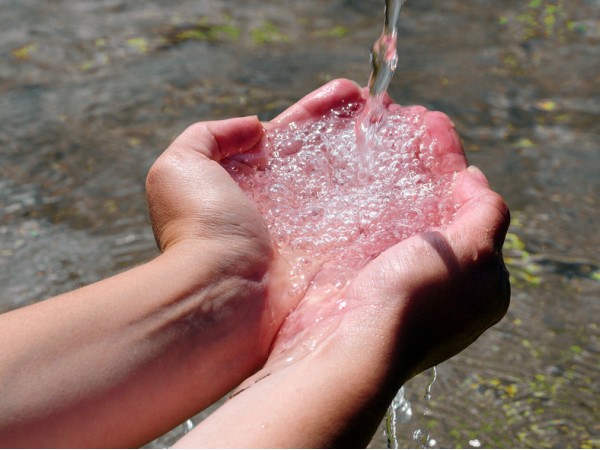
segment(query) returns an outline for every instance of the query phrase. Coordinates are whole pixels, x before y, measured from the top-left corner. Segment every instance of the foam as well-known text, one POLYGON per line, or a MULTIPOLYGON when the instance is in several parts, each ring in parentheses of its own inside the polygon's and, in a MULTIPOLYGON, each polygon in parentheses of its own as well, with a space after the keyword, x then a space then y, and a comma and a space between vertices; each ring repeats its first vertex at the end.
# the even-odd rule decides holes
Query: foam
POLYGON ((286 129, 268 132, 265 145, 270 156, 265 169, 251 168, 237 161, 224 161, 223 165, 255 203, 265 219, 274 243, 279 248, 290 247, 324 263, 343 277, 359 269, 383 251, 407 237, 450 222, 455 210, 448 194, 453 175, 435 175, 432 169, 437 142, 429 136, 424 123, 424 108, 402 108, 387 115, 379 126, 374 123, 357 147, 356 123, 364 104, 353 104, 341 109, 335 110, 318 120, 291 124, 286 129))

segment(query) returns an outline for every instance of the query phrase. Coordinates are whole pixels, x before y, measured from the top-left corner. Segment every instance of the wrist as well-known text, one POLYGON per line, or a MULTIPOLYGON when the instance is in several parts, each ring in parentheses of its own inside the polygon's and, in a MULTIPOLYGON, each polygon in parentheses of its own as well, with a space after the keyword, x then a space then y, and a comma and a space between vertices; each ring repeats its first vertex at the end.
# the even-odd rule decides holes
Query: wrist
POLYGON ((212 334, 223 335, 245 327, 256 328, 260 323, 268 292, 268 273, 269 265, 258 263, 252 266, 249 262, 223 249, 227 246, 220 242, 191 242, 181 241, 157 257, 152 263, 157 265, 165 286, 172 288, 172 295, 165 298, 167 309, 174 307, 193 328, 210 330, 212 334))
POLYGON ((12 381, 0 407, 0 439, 14 446, 39 447, 41 435, 47 445, 81 447, 139 446, 216 401, 256 370, 264 361, 268 347, 263 341, 264 281, 230 276, 220 269, 216 251, 207 246, 171 249, 145 264, 80 289, 6 314, 0 327, 7 349, 20 349, 5 358, 1 378, 12 381), (27 433, 34 425, 40 433, 27 433), (115 410, 123 420, 114 421, 115 410))
POLYGON ((367 445, 402 382, 390 376, 380 356, 364 348, 364 342, 348 341, 343 323, 335 332, 325 337, 311 350, 293 361, 272 365, 271 361, 224 405, 182 440, 178 445, 186 447, 219 445, 225 447, 238 447, 242 445, 253 447, 308 447, 313 448, 358 447, 367 445), (234 431, 226 424, 237 423, 234 431))

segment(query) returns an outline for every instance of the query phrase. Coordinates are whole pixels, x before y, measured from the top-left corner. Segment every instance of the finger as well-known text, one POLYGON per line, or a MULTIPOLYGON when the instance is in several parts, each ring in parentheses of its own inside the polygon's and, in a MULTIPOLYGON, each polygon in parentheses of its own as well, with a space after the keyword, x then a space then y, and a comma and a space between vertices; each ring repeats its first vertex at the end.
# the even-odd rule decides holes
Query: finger
POLYGON ((508 207, 500 195, 491 190, 484 174, 477 167, 471 166, 469 168, 460 172, 453 188, 453 197, 460 206, 455 215, 453 222, 448 228, 447 232, 458 242, 465 241, 472 243, 477 243, 482 247, 488 246, 498 252, 502 247, 510 221, 510 215, 508 207))
POLYGON ((454 123, 443 113, 436 111, 426 111, 424 118, 424 122, 428 132, 427 137, 423 139, 423 144, 432 147, 434 159, 430 169, 437 174, 444 174, 464 170, 467 166, 467 162, 460 139, 455 129, 454 123))
POLYGON ((488 321, 484 323, 489 327, 502 318, 508 307, 510 296, 510 284, 508 275, 502 259, 502 248, 510 222, 510 213, 507 205, 499 194, 491 190, 484 174, 477 167, 471 166, 459 173, 453 191, 453 195, 457 202, 461 205, 455 215, 453 223, 444 231, 454 255, 461 266, 467 268, 482 267, 487 269, 487 277, 479 277, 474 287, 483 286, 487 278, 489 290, 488 321))
POLYGON ((359 85, 352 81, 345 79, 336 79, 307 95, 264 126, 268 129, 276 128, 286 126, 293 122, 301 122, 310 119, 320 117, 332 109, 338 107, 362 100, 364 100, 364 91, 359 85))
MULTIPOLYGON (((146 181, 146 191, 155 234, 160 242, 164 226, 176 219, 193 215, 199 211, 210 210, 220 206, 225 198, 230 202, 245 202, 247 198, 225 170, 216 162, 226 154, 246 151, 254 147, 263 135, 262 125, 256 117, 247 117, 220 121, 196 123, 184 131, 154 163, 148 173, 146 181)), ((163 249, 170 245, 168 241, 158 243, 163 249)), ((240 204, 238 208, 243 209, 245 205, 240 204)))
POLYGON ((246 152, 254 148, 263 136, 264 132, 262 125, 256 116, 250 116, 217 121, 199 122, 188 127, 170 146, 167 152, 192 152, 203 155, 212 160, 219 161, 230 156, 246 152))

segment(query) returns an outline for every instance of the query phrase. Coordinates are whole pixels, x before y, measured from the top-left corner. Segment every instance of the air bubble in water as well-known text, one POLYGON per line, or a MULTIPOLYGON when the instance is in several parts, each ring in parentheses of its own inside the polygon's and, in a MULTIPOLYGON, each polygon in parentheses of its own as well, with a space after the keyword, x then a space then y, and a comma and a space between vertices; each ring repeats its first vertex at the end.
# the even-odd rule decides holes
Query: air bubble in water
POLYGON ((394 398, 387 412, 385 420, 386 425, 385 430, 388 448, 398 449, 397 428, 397 424, 400 423, 404 424, 409 422, 412 417, 412 410, 410 402, 406 399, 404 387, 402 386, 394 398))
POLYGON ((372 162, 373 180, 369 183, 356 182, 355 175, 357 163, 352 150, 356 145, 355 124, 360 118, 361 104, 350 112, 344 114, 334 111, 315 122, 297 123, 295 127, 267 132, 272 149, 276 150, 290 142, 302 141, 303 145, 287 156, 271 157, 264 169, 245 167, 240 169, 239 161, 224 161, 224 166, 255 202, 266 221, 274 243, 279 248, 289 248, 303 252, 310 259, 318 257, 320 262, 330 261, 334 274, 349 268, 357 270, 387 248, 405 238, 450 221, 454 211, 453 205, 439 207, 439 202, 447 196, 452 177, 435 175, 424 162, 414 158, 415 151, 435 152, 436 148, 420 149, 420 142, 427 138, 427 130, 423 127, 424 111, 414 108, 400 109, 387 116, 382 126, 381 146, 372 162), (322 130, 335 130, 334 136, 324 140, 322 130), (402 142, 405 136, 411 136, 410 142, 402 142))
POLYGON ((429 448, 433 448, 437 444, 436 440, 430 437, 429 433, 421 429, 417 429, 413 434, 413 440, 419 444, 420 448, 426 449, 429 448))

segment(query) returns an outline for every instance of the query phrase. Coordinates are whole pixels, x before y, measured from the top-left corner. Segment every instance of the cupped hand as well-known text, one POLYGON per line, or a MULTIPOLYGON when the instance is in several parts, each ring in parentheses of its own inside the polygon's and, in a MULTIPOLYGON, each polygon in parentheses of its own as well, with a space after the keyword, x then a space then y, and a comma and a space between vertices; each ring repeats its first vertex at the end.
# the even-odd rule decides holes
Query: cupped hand
MULTIPOLYGON (((196 124, 180 136, 157 162, 148 176, 148 195, 155 234, 161 250, 202 245, 203 257, 219 258, 227 276, 264 277, 268 285, 263 298, 255 300, 260 306, 267 302, 271 319, 263 331, 265 345, 271 353, 262 370, 243 384, 240 391, 262 378, 333 345, 340 356, 347 352, 349 362, 364 354, 371 365, 381 364, 401 382, 417 373, 458 353, 503 316, 509 301, 508 277, 502 261, 501 249, 509 218, 507 207, 499 196, 490 190, 483 174, 474 168, 468 168, 460 142, 449 119, 441 113, 429 112, 424 116, 429 135, 440 143, 432 168, 438 173, 458 172, 452 195, 459 208, 451 225, 415 236, 398 243, 374 259, 351 279, 343 291, 314 291, 289 295, 294 276, 290 271, 301 255, 289 248, 274 249, 264 222, 256 208, 219 164, 225 157, 259 166, 264 163, 261 141, 265 131, 284 128, 295 122, 314 120, 334 108, 364 100, 367 91, 348 80, 336 80, 308 95, 272 121, 261 125, 255 117, 196 124)), ((317 259, 302 273, 307 279, 316 276, 321 268, 317 259)), ((386 97, 386 108, 400 108, 386 97)))
MULTIPOLYGON (((297 299, 278 294, 287 287, 284 277, 279 276, 279 258, 274 249, 264 221, 254 205, 219 163, 225 157, 253 151, 263 136, 264 130, 256 116, 218 121, 196 123, 183 132, 156 161, 149 171, 146 184, 147 196, 154 235, 161 252, 177 262, 181 269, 191 272, 189 278, 194 282, 187 288, 191 297, 206 294, 202 302, 180 299, 179 309, 188 310, 189 323, 195 327, 202 341, 195 344, 196 348, 220 349, 216 352, 206 351, 205 361, 199 361, 208 377, 214 378, 217 370, 225 370, 219 379, 228 381, 217 391, 205 396, 213 401, 221 397, 264 364, 274 337, 297 299), (209 373, 212 366, 216 372, 209 373)), ((209 406, 203 403, 199 408, 209 406)))
POLYGON ((355 328, 362 329, 361 312, 369 311, 381 321, 379 325, 373 322, 372 326, 388 332, 394 341, 382 346, 402 356, 394 363, 399 379, 406 379, 455 355, 472 343, 485 331, 503 317, 509 305, 510 286, 501 251, 509 220, 508 208, 499 195, 491 191, 483 174, 472 166, 459 172, 452 196, 460 206, 452 223, 447 227, 428 231, 404 240, 383 253, 363 269, 348 287, 344 295, 357 303, 357 316, 344 332, 352 334, 355 328))
POLYGON ((223 252, 234 251, 236 258, 249 259, 254 264, 256 258, 270 261, 273 252, 269 237, 263 221, 254 206, 220 166, 219 161, 225 157, 245 152, 254 148, 263 136, 263 128, 256 117, 245 117, 220 121, 202 122, 192 125, 176 139, 152 166, 147 179, 147 195, 154 234, 161 251, 183 244, 192 245, 199 242, 211 244, 222 248, 223 252))
MULTIPOLYGON (((451 196, 458 207, 453 223, 406 239, 385 250, 359 271, 340 289, 327 288, 327 262, 312 258, 301 274, 308 280, 319 277, 320 288, 293 294, 287 289, 294 284, 300 252, 285 246, 273 250, 257 211, 244 199, 227 174, 208 158, 218 161, 226 154, 243 170, 244 164, 261 167, 267 156, 256 132, 247 145, 226 149, 206 151, 191 164, 207 176, 205 181, 196 181, 210 193, 208 197, 191 193, 186 199, 189 209, 177 201, 178 189, 186 188, 186 182, 174 189, 173 196, 162 200, 172 213, 169 220, 156 220, 155 230, 163 248, 183 240, 207 239, 207 229, 219 240, 227 242, 220 226, 212 224, 214 218, 234 220, 224 228, 236 231, 235 238, 261 244, 253 248, 267 260, 270 288, 267 293, 268 302, 279 307, 280 314, 267 334, 270 338, 269 356, 263 367, 243 382, 233 393, 233 397, 180 441, 176 446, 265 447, 299 447, 328 448, 367 445, 397 389, 413 375, 459 352, 503 316, 509 302, 509 284, 502 260, 501 249, 509 220, 507 207, 499 196, 490 190, 483 174, 475 168, 468 168, 460 142, 449 119, 442 113, 425 113, 425 124, 429 136, 440 144, 430 169, 440 175, 457 172, 451 196), (220 197, 219 186, 224 188, 236 206, 216 216, 207 213, 220 197), (255 225, 237 225, 242 217, 255 225)), ((271 122, 262 125, 266 131, 275 131, 303 121, 316 120, 331 109, 365 100, 366 90, 347 80, 336 80, 308 95, 271 122)), ((169 163, 170 170, 181 175, 180 164, 169 163)), ((400 108, 387 97, 384 104, 390 109, 400 108)), ((419 115, 425 110, 416 106, 419 115)))
MULTIPOLYGON (((324 289, 308 291, 284 323, 273 345, 269 359, 263 370, 240 386, 240 391, 250 387, 256 381, 285 368, 311 354, 315 354, 332 345, 339 356, 347 352, 349 362, 365 357, 371 366, 378 364, 401 382, 461 351, 503 316, 508 306, 510 291, 507 274, 502 259, 501 249, 509 221, 508 209, 500 196, 490 190, 484 175, 474 167, 469 168, 459 139, 450 120, 440 112, 425 112, 425 124, 430 138, 438 143, 431 169, 438 175, 457 172, 451 196, 458 209, 451 225, 417 235, 398 243, 384 252, 355 274, 342 291, 324 289)), ((285 127, 292 123, 318 118, 332 108, 365 99, 367 92, 348 80, 337 80, 310 94, 264 127, 269 130, 285 127)), ((284 246, 278 255, 291 267, 296 252, 284 246)), ((321 269, 317 260, 304 276, 314 279, 321 269)), ((401 107, 386 98, 386 108, 393 110, 401 107)))

